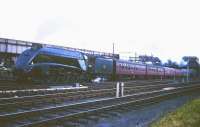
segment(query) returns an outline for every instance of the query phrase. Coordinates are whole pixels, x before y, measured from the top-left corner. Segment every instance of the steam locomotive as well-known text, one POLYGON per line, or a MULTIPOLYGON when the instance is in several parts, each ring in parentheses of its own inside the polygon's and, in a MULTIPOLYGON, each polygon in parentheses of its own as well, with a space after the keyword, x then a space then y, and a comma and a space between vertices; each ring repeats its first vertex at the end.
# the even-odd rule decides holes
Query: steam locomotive
POLYGON ((67 50, 59 48, 45 47, 33 47, 33 48, 25 50, 18 58, 15 65, 15 71, 14 71, 18 81, 26 81, 39 82, 37 83, 44 82, 50 83, 59 82, 66 82, 64 81, 71 82, 78 82, 84 79, 87 68, 86 67, 86 61, 85 57, 82 53, 74 51, 67 50))
POLYGON ((50 83, 57 83, 66 82, 70 83, 79 82, 88 82, 97 77, 104 78, 108 80, 124 80, 140 78, 165 78, 182 77, 187 76, 185 75, 192 72, 185 69, 178 69, 159 66, 150 65, 135 63, 128 61, 117 59, 102 57, 89 57, 83 53, 76 51, 69 50, 61 48, 53 47, 44 47, 40 46, 38 47, 33 47, 23 52, 18 58, 16 62, 15 69, 15 74, 17 77, 18 81, 25 81, 50 83))

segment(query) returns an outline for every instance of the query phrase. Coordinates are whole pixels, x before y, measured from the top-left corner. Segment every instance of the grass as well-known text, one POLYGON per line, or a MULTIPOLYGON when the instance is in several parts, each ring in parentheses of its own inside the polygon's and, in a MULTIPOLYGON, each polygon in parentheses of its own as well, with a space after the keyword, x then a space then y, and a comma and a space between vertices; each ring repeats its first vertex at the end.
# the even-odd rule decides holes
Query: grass
POLYGON ((176 110, 176 111, 169 113, 165 116, 160 119, 161 120, 156 121, 149 126, 152 127, 200 127, 200 99, 196 99, 189 102, 184 105, 176 110))

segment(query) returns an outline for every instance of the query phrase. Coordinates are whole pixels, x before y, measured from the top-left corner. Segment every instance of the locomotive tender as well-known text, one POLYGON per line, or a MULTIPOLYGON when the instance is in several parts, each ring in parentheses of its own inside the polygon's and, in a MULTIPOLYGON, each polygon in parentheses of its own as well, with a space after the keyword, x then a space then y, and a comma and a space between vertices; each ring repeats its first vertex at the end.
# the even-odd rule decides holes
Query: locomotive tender
POLYGON ((178 69, 158 66, 143 64, 135 63, 128 61, 117 59, 101 57, 89 57, 82 53, 78 51, 73 51, 61 48, 53 47, 43 47, 37 46, 27 50, 22 53, 19 57, 16 62, 15 73, 17 76, 18 80, 23 80, 35 82, 45 82, 50 83, 67 82, 76 83, 74 82, 90 81, 97 77, 105 78, 109 80, 121 80, 125 79, 146 78, 164 78, 183 77, 188 73, 186 69, 178 69))

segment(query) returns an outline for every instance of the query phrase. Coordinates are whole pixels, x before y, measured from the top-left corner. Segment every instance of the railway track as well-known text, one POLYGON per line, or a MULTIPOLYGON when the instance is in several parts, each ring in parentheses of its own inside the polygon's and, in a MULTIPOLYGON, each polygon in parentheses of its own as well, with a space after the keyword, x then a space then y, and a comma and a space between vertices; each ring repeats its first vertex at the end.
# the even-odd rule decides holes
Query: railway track
MULTIPOLYGON (((82 90, 82 89, 71 91, 60 92, 47 94, 41 94, 29 96, 13 97, 4 98, 0 98, 0 105, 2 105, 8 103, 17 103, 29 101, 31 100, 32 102, 34 98, 34 102, 35 101, 42 99, 55 98, 59 98, 59 97, 63 98, 70 97, 68 98, 78 96, 78 97, 85 96, 87 97, 92 96, 101 95, 106 96, 104 95, 108 93, 112 94, 115 93, 116 88, 114 86, 112 87, 103 88, 95 89, 86 89, 82 90), (101 93, 102 94, 97 94, 97 93, 101 93)), ((125 92, 134 90, 134 92, 138 92, 142 90, 161 89, 159 88, 166 87, 167 87, 175 85, 177 83, 170 83, 162 82, 164 83, 156 84, 152 84, 150 82, 147 86, 146 84, 140 85, 131 85, 127 84, 125 88, 125 92)))
MULTIPOLYGON (((67 83, 59 84, 52 84, 48 85, 44 84, 39 84, 23 83, 17 83, 16 80, 12 79, 8 80, 1 80, 0 78, 0 91, 10 91, 14 90, 18 91, 28 89, 40 89, 49 88, 49 86, 65 86, 63 85, 69 86, 67 85, 71 86, 73 84, 65 84, 67 83)), ((97 84, 95 85, 95 83, 83 83, 85 86, 93 86, 97 87, 97 86, 112 85, 117 83, 115 82, 103 82, 99 83, 96 83, 97 84)), ((144 83, 148 82, 146 83, 153 82, 163 82, 160 80, 134 80, 132 81, 123 81, 126 83, 144 83)), ((168 79, 164 80, 162 81, 171 81, 168 79)))
MULTIPOLYGON (((58 86, 46 88, 47 87, 41 88, 41 86, 34 88, 25 89, 15 90, 0 90, 0 98, 12 97, 16 97, 27 96, 40 95, 58 93, 64 93, 73 91, 75 92, 80 91, 84 91, 90 89, 94 90, 97 89, 105 89, 112 88, 116 86, 116 82, 104 82, 106 83, 101 83, 97 85, 93 83, 94 84, 88 83, 82 85, 86 87, 81 87, 81 90, 80 87, 76 88, 77 87, 70 87, 64 86, 58 87, 58 86)), ((158 80, 154 80, 152 81, 129 81, 123 82, 127 85, 133 86, 144 86, 148 85, 152 83, 153 84, 165 83, 176 82, 173 80, 162 80, 164 81, 158 80)))
MULTIPOLYGON (((94 99, 105 97, 111 97, 115 96, 115 94, 116 88, 114 87, 110 88, 109 86, 108 88, 80 90, 72 91, 68 91, 63 93, 61 92, 60 94, 60 92, 48 94, 41 94, 29 96, 13 97, 4 98, 0 98, 0 114, 3 114, 9 111, 9 112, 27 110, 29 106, 30 109, 35 106, 35 109, 47 106, 54 106, 72 102, 77 100, 94 99)), ((126 85, 125 90, 125 94, 129 94, 134 93, 148 91, 156 89, 160 89, 166 87, 174 86, 176 84, 174 83, 165 83, 167 82, 160 84, 153 84, 153 86, 150 82, 148 85, 126 85)))
POLYGON ((176 85, 171 83, 172 84, 148 85, 148 87, 140 86, 131 86, 133 87, 128 86, 127 91, 125 87, 125 93, 129 95, 120 98, 116 98, 112 95, 115 94, 115 88, 111 89, 92 90, 86 91, 80 91, 83 93, 77 93, 79 92, 69 94, 54 94, 39 96, 34 96, 18 98, 18 101, 13 98, 2 99, 0 107, 2 112, 2 110, 6 111, 0 115, 0 120, 5 122, 1 126, 29 126, 42 125, 53 121, 78 115, 86 113, 100 110, 109 108, 114 106, 123 105, 127 103, 132 102, 138 101, 138 99, 144 99, 150 97, 158 96, 161 94, 168 94, 168 92, 177 92, 180 90, 184 90, 193 89, 193 87, 197 87, 196 85, 186 86, 183 84, 178 85, 172 89, 166 91, 162 88, 170 87, 176 85), (69 100, 71 96, 75 99, 81 99, 80 96, 87 98, 87 100, 70 102, 69 100), (64 103, 66 100, 69 101, 68 103, 64 103), (134 90, 138 90, 137 92, 134 90), (58 103, 62 102, 62 104, 58 103), (43 102, 43 104, 40 103, 43 102))

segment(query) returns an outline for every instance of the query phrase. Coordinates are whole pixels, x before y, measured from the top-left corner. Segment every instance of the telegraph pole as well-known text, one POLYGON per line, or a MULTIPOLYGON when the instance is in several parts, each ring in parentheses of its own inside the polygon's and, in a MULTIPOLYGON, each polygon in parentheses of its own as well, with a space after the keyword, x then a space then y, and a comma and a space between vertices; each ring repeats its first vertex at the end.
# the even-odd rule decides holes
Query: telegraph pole
POLYGON ((187 67, 187 82, 189 82, 189 60, 188 58, 187 67))
MULTIPOLYGON (((113 70, 112 75, 112 80, 114 83, 115 78, 116 80, 115 74, 116 70, 115 72, 116 69, 114 67, 115 62, 114 59, 114 47, 115 49, 114 44, 113 42, 113 48, 112 46, 113 50, 113 55, 112 60, 113 64, 113 68, 112 72, 113 70)), ((119 84, 118 83, 118 85, 119 85, 119 84)))
POLYGON ((137 58, 137 53, 135 51, 135 64, 137 60, 136 56, 137 58))
POLYGON ((114 48, 114 42, 113 45, 113 59, 114 57, 114 50, 115 46, 114 48))

